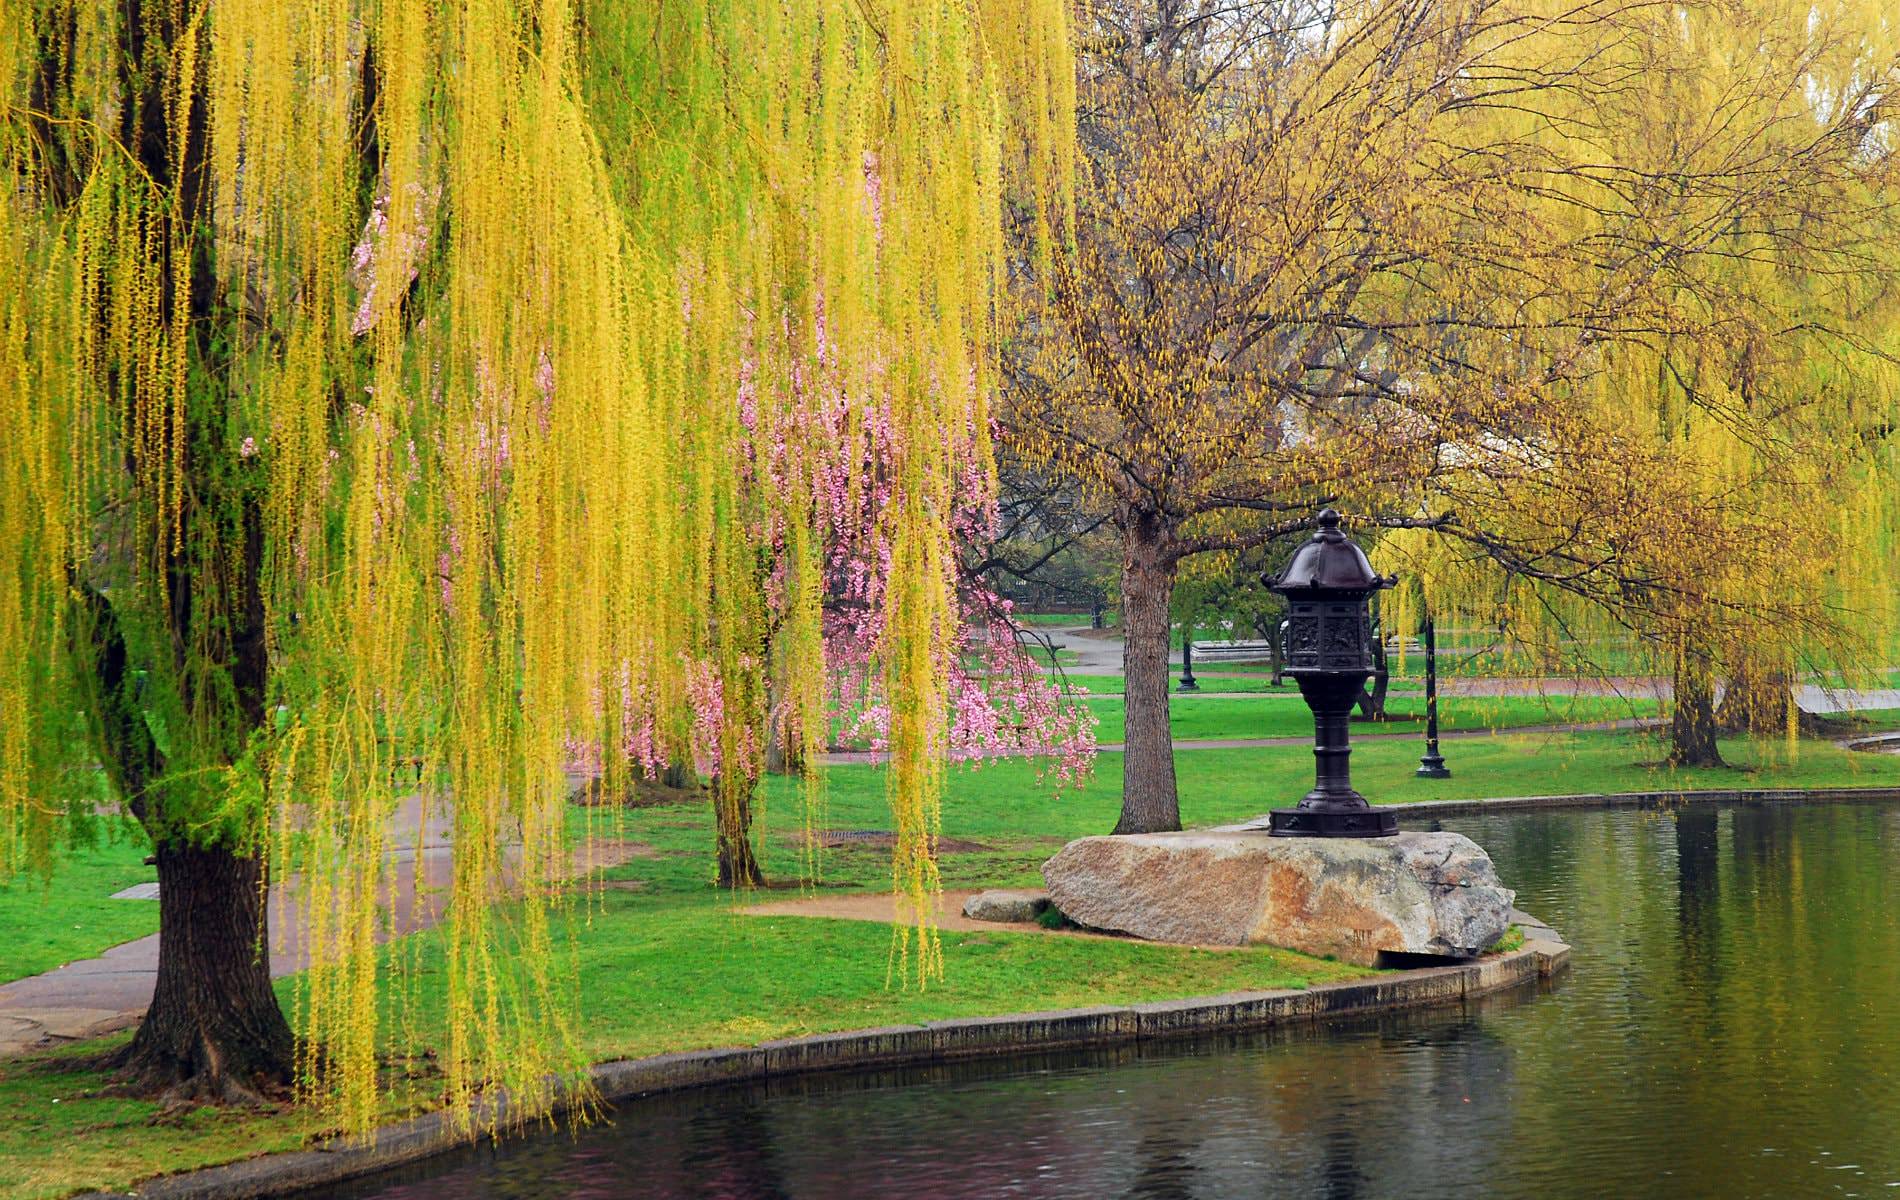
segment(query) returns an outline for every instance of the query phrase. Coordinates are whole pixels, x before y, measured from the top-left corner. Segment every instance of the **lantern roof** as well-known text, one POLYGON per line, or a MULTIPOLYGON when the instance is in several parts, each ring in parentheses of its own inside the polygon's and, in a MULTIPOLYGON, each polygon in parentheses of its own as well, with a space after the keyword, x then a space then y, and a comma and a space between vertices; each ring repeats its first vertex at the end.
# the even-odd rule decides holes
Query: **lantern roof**
POLYGON ((1329 506, 1317 516, 1317 527, 1310 540, 1298 549, 1278 576, 1267 577, 1264 581, 1269 590, 1282 595, 1361 597, 1395 585, 1397 576, 1380 576, 1372 569, 1367 555, 1340 530, 1340 515, 1329 506))

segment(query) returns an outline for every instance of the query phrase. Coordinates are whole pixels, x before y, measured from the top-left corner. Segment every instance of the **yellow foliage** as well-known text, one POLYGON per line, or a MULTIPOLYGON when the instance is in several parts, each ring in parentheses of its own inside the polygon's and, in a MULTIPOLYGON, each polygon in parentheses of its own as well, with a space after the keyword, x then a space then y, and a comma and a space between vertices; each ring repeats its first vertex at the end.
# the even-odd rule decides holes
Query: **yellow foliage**
MULTIPOLYGON (((950 635, 949 495, 968 428, 985 468, 1004 188, 1021 186, 1049 226, 1060 224, 1069 163, 1067 21, 1056 0, 833 0, 790 8, 763 0, 642 5, 536 0, 192 0, 158 16, 68 0, 6 0, 0 7, 0 150, 11 185, 0 203, 0 407, 11 448, 0 470, 0 838, 4 867, 41 863, 88 798, 49 806, 50 788, 73 766, 70 696, 92 665, 67 639, 73 588, 98 589, 126 624, 166 763, 165 788, 125 797, 157 837, 268 847, 274 876, 297 881, 299 941, 313 959, 296 992, 304 1087, 357 1131, 378 1112, 377 1054, 420 1002, 447 1008, 446 1098, 460 1121, 479 1123, 478 1090, 498 1085, 531 1102, 577 1068, 576 986, 563 952, 568 770, 596 761, 615 785, 640 763, 689 755, 692 672, 712 667, 725 684, 719 744, 729 768, 755 754, 768 670, 792 693, 796 737, 816 749, 821 662, 810 494, 746 484, 737 398, 750 371, 767 429, 799 429, 797 375, 827 354, 907 448, 888 514, 900 549, 883 660, 892 697, 897 885, 917 917, 916 974, 935 971, 933 854, 945 720, 940 673, 950 635), (412 791, 453 849, 440 979, 384 990, 377 946, 398 924, 390 824, 412 791), (797 625, 768 664, 754 572, 762 506, 784 515, 797 625), (232 686, 228 634, 259 604, 270 676, 254 695, 232 686), (225 779, 213 800, 191 800, 173 777, 201 768, 225 779), (188 574, 197 609, 181 617, 172 602, 188 574)), ((793 454, 849 456, 849 448, 793 444, 793 454)))

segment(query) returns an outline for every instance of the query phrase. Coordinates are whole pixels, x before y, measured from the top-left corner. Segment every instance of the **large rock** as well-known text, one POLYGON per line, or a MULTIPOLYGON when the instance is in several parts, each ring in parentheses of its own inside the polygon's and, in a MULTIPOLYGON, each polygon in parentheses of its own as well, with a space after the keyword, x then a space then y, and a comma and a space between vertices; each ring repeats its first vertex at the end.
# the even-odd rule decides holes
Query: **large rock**
POLYGON ((1035 922, 1050 905, 1049 896, 1038 891, 993 889, 976 894, 967 900, 962 910, 962 916, 973 920, 1010 923, 1035 922))
POLYGON ((1043 866, 1053 905, 1078 924, 1158 941, 1203 945, 1270 944, 1372 966, 1383 952, 1469 957, 1482 952, 1506 933, 1515 893, 1500 885, 1494 866, 1481 848, 1460 833, 1411 831, 1387 838, 1273 838, 1262 832, 1238 829, 1164 834, 1089 837, 1072 842, 1043 866))

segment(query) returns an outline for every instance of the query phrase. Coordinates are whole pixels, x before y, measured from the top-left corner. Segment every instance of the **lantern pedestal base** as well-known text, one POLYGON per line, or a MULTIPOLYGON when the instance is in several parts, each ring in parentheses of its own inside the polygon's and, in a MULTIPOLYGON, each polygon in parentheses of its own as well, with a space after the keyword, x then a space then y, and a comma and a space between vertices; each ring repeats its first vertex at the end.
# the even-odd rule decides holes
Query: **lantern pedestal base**
POLYGON ((1433 754, 1422 757, 1420 766, 1415 773, 1417 777, 1426 778, 1442 779, 1451 777, 1451 772, 1440 755, 1433 754))
POLYGON ((1283 809, 1269 811, 1269 833, 1275 837, 1299 837, 1370 838, 1395 836, 1399 833, 1398 814, 1368 806, 1362 809, 1283 809))

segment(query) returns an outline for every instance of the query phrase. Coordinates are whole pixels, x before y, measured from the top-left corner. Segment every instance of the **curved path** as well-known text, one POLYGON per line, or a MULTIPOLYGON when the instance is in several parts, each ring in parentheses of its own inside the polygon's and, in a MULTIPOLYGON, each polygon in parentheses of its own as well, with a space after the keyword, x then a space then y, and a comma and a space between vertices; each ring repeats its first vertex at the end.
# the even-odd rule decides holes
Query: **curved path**
MULTIPOLYGON (((1659 676, 1609 676, 1597 678, 1467 677, 1441 674, 1440 691, 1447 696, 1610 696, 1663 699, 1673 696, 1673 681, 1659 676)), ((1063 627, 1036 627, 1034 632, 1076 656, 1076 664, 1062 668, 1063 672, 1084 675, 1121 675, 1123 640, 1112 630, 1096 630, 1087 625, 1063 627)), ((1900 707, 1900 688, 1854 689, 1805 684, 1796 689, 1797 704, 1807 712, 1822 714, 1900 707)), ((1214 666, 1195 670, 1196 679, 1261 678, 1261 672, 1226 672, 1214 666)), ((1221 695, 1217 688, 1203 687, 1199 693, 1173 693, 1177 698, 1188 699, 1207 694, 1221 695)), ((1169 665, 1176 670, 1182 665, 1179 648, 1169 651, 1169 665)), ((1441 661, 1448 655, 1441 649, 1441 661)))
MULTIPOLYGON (((41 974, 0 985, 0 1060, 67 1041, 98 1036, 133 1026, 150 1003, 156 980, 159 938, 156 933, 41 974)), ((389 854, 394 893, 381 899, 381 904, 395 919, 379 927, 377 942, 436 925, 446 905, 451 866, 447 820, 438 815, 424 815, 419 799, 409 798, 397 808, 389 854)), ((604 842, 577 849, 568 867, 571 878, 653 853, 651 849, 635 842, 604 842)), ((308 949, 293 936, 272 937, 270 964, 273 979, 294 973, 309 965, 308 949)), ((293 930, 287 918, 295 880, 272 888, 268 918, 273 927, 293 930)), ((127 904, 150 903, 151 899, 126 899, 127 904)))
MULTIPOLYGON (((1509 735, 1618 731, 1652 727, 1664 723, 1660 718, 1625 718, 1595 722, 1559 723, 1469 729, 1441 730, 1440 741, 1473 739, 1509 735)), ((1312 746, 1313 735, 1256 738, 1173 739, 1173 750, 1181 751, 1312 746)), ((884 750, 839 750, 820 755, 821 765, 872 765, 884 762, 889 756, 884 750)), ((1352 738, 1354 745, 1370 741, 1417 740, 1423 738, 1423 725, 1414 720, 1407 722, 1408 728, 1383 732, 1363 732, 1356 722, 1352 738)), ((1120 752, 1126 749, 1124 742, 1105 742, 1097 745, 1098 752, 1120 752)), ((972 753, 956 757, 974 758, 979 756, 972 753)))

